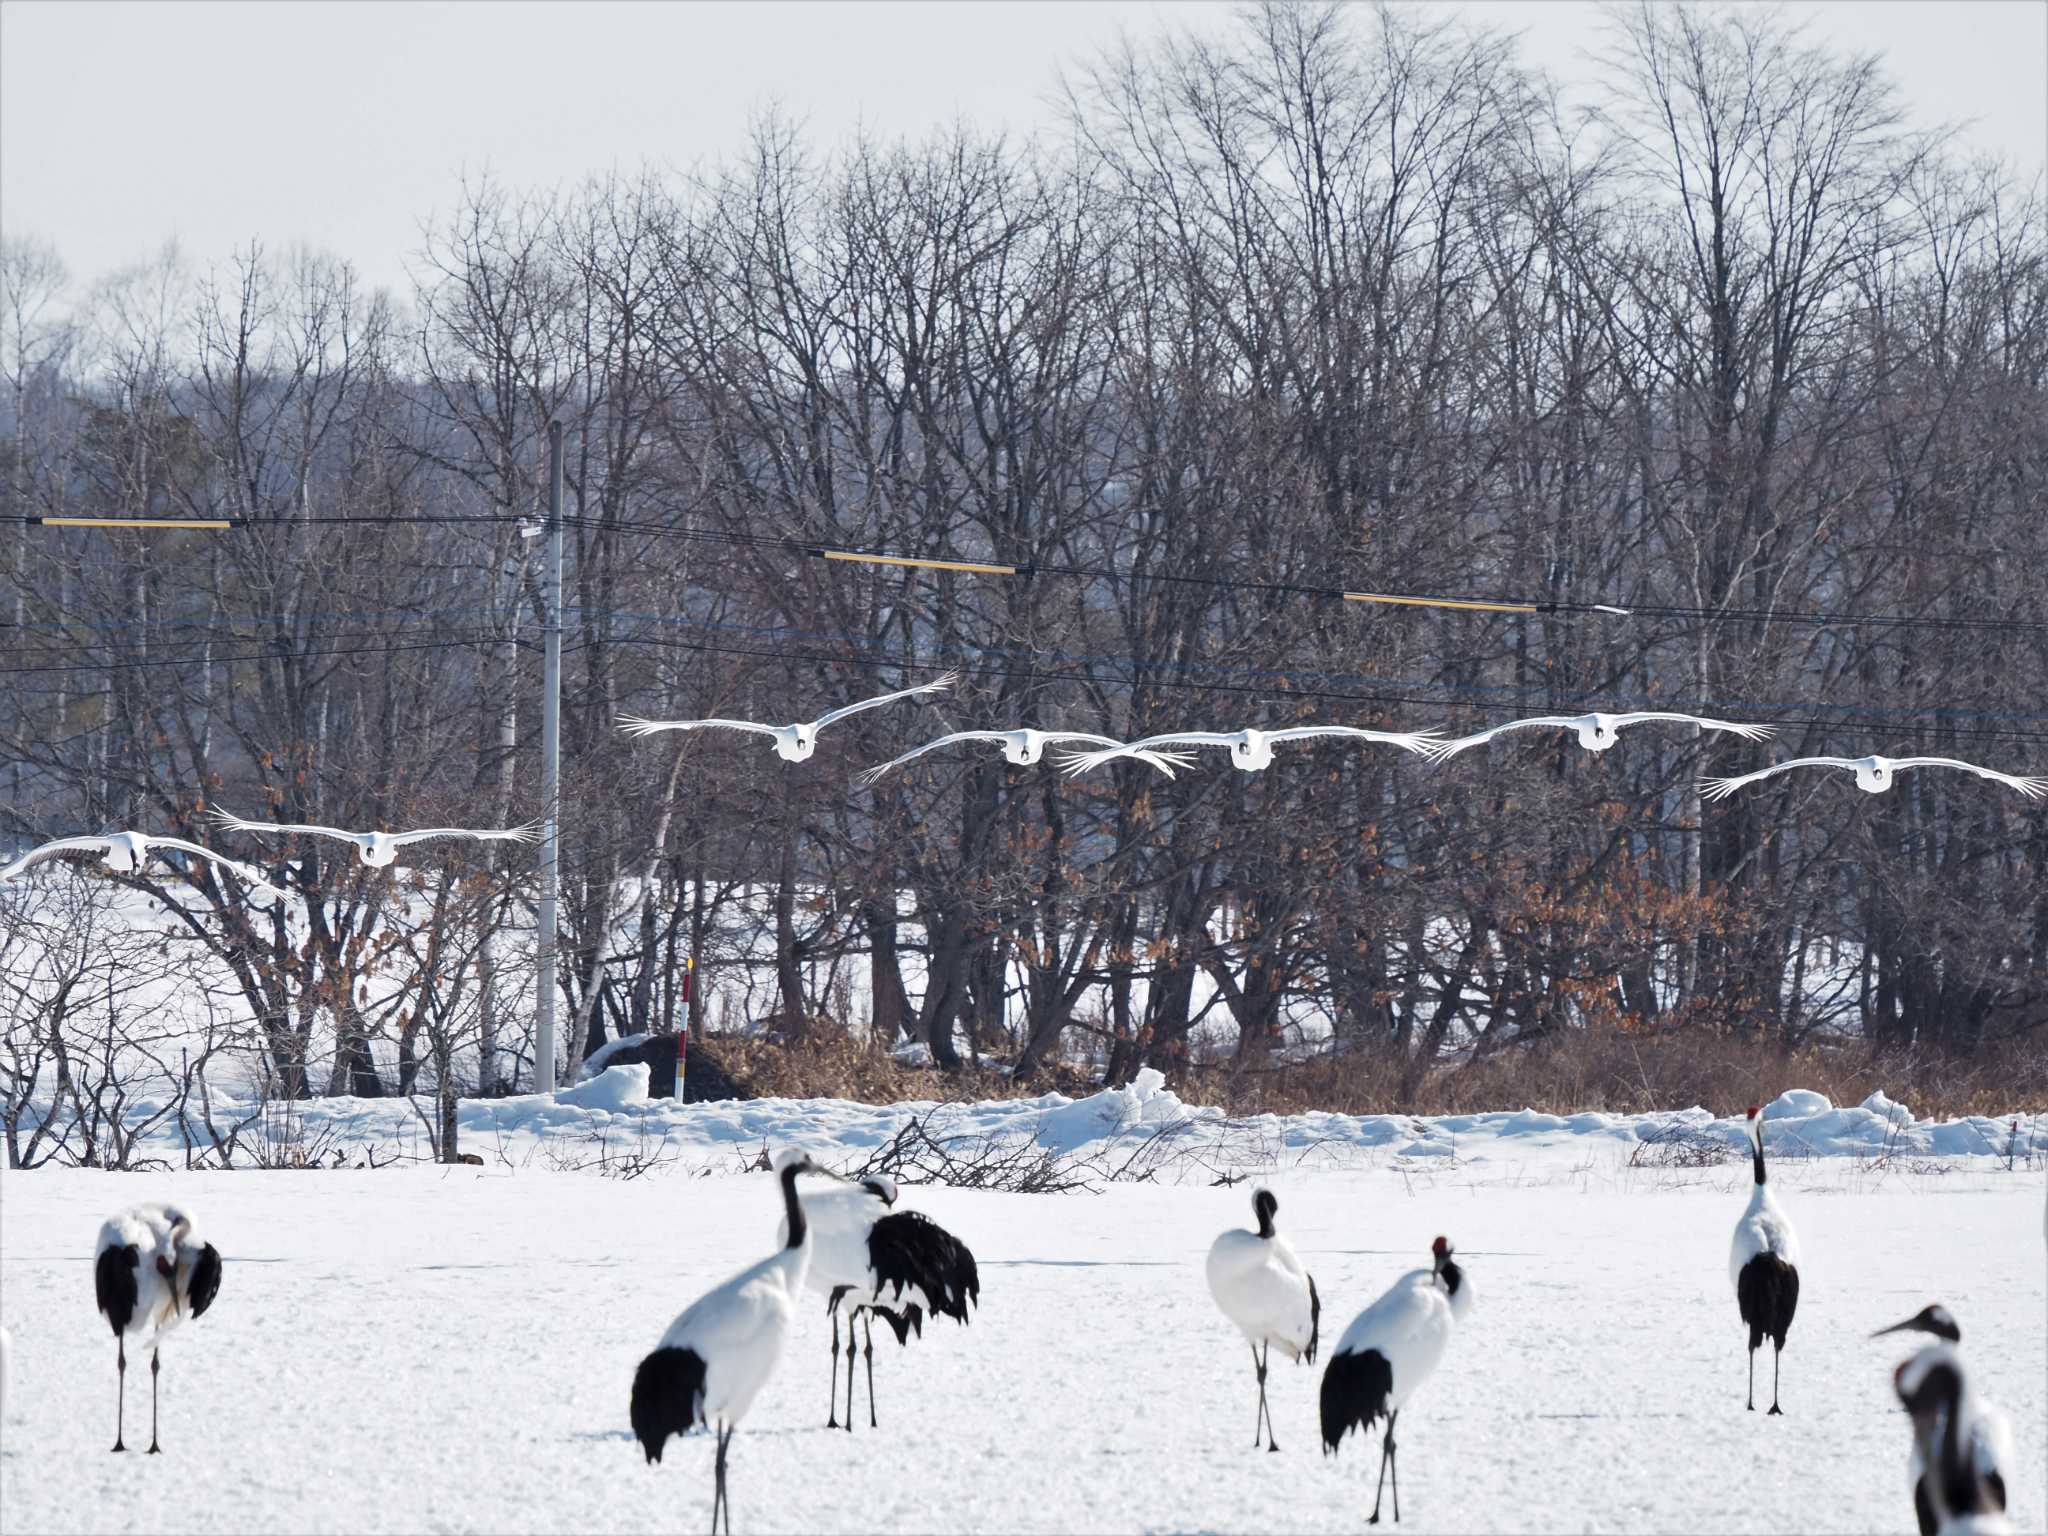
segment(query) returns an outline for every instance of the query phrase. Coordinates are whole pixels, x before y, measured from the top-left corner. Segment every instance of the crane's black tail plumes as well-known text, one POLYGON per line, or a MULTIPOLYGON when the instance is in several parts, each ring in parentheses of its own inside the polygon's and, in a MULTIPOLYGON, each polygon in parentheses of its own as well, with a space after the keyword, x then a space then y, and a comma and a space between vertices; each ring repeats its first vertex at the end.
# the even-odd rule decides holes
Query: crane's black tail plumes
POLYGON ((702 1413, 706 1363, 695 1350, 666 1347, 653 1351, 640 1362, 632 1388, 630 1421, 649 1463, 659 1463, 668 1436, 681 1435, 704 1419, 702 1413))
POLYGON ((1799 1292, 1799 1277, 1796 1269, 1777 1254, 1762 1253, 1751 1259, 1739 1273, 1736 1287, 1740 1316, 1750 1329, 1749 1350, 1757 1350, 1767 1335, 1778 1350, 1783 1348, 1796 1310, 1799 1292))
POLYGON ((1340 1352, 1330 1360, 1320 1386, 1320 1412, 1325 1454, 1335 1451, 1346 1430, 1356 1429, 1363 1434, 1378 1419, 1386 1416, 1393 1382, 1390 1361, 1376 1349, 1358 1353, 1340 1352))
POLYGON ((921 1338, 923 1309, 915 1302, 904 1305, 900 1312, 877 1304, 867 1309, 871 1315, 880 1316, 893 1331, 900 1346, 907 1344, 908 1338, 913 1331, 921 1338))
POLYGON ((1311 1324, 1310 1337, 1302 1359, 1304 1363, 1311 1365, 1315 1364, 1319 1342, 1320 1302, 1313 1277, 1307 1276, 1311 1310, 1311 1324))
POLYGON ((885 1216, 875 1221, 869 1236, 869 1260, 878 1282, 877 1293, 891 1287, 899 1299, 907 1287, 922 1291, 929 1313, 946 1315, 965 1324, 971 1304, 978 1304, 979 1286, 977 1267, 972 1253, 959 1240, 918 1211, 904 1211, 885 1216))

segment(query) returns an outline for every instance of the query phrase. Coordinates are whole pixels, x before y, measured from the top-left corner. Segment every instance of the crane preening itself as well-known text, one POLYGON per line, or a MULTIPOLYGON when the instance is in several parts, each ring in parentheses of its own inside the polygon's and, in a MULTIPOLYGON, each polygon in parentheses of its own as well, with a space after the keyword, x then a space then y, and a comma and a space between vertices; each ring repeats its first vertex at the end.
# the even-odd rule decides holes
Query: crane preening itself
POLYGON ((1399 1522, 1395 1424, 1406 1401, 1439 1364, 1456 1320, 1463 1318, 1472 1306, 1472 1291, 1445 1238, 1438 1235, 1432 1246, 1432 1268, 1408 1272, 1355 1318, 1340 1339, 1321 1383, 1320 1414, 1325 1453, 1334 1453, 1347 1429, 1364 1434, 1377 1419, 1386 1418, 1379 1486, 1369 1523, 1379 1523, 1380 1501, 1391 1468, 1393 1473, 1394 1521, 1399 1522))
POLYGON ((187 1315, 195 1319, 205 1314, 217 1296, 223 1264, 215 1246, 193 1239, 191 1218, 176 1207, 144 1203, 121 1213, 103 1223, 96 1246, 95 1283, 97 1307, 117 1338, 117 1437, 112 1451, 124 1452, 126 1342, 131 1337, 150 1350, 152 1381, 152 1439, 147 1452, 158 1453, 157 1418, 160 1341, 187 1315))
POLYGON ((730 1536, 730 1505, 726 1490, 728 1449, 734 1430, 772 1374, 787 1339, 812 1253, 810 1228, 795 1189, 798 1175, 827 1172, 802 1152, 783 1157, 779 1172, 787 1234, 782 1248, 709 1291, 681 1313, 635 1371, 629 1419, 649 1463, 660 1462, 667 1439, 702 1423, 713 1427, 716 1435, 713 1536, 722 1507, 730 1536))
MULTIPOLYGON (((1943 1398, 1951 1390, 1949 1381, 1927 1379, 1945 1363, 1954 1364, 1953 1346, 1960 1341, 1960 1327, 1945 1306, 1931 1305, 1904 1321, 1877 1331, 1872 1338, 1900 1332, 1925 1332, 1942 1342, 1926 1346, 1902 1365, 1894 1380, 1903 1402, 1916 1413, 1916 1436, 1908 1471, 1920 1536, 1958 1529, 1953 1522, 1945 1528, 1942 1513, 1960 1508, 1955 1497, 1942 1497, 1942 1490, 1966 1478, 1974 1490, 1968 1495, 1969 1512, 2003 1516, 2007 1501, 2006 1470, 2015 1463, 2009 1422, 2002 1412, 1964 1386, 1959 1370, 1954 1382, 1954 1403, 1936 1405, 1930 1398, 1929 1405, 1953 1421, 1959 1443, 1956 1456, 1968 1462, 1967 1471, 1934 1468, 1926 1457, 1931 1445, 1917 1433, 1917 1413, 1912 1402, 1927 1393, 1943 1398)), ((1934 1424, 1937 1439, 1947 1431, 1948 1421, 1934 1424)))
POLYGON ((1319 1331, 1320 1303, 1315 1284, 1286 1238, 1277 1233, 1273 1220, 1279 1204, 1270 1190, 1257 1189, 1252 1202, 1259 1227, 1256 1232, 1240 1228, 1225 1231, 1213 1242, 1206 1261, 1207 1284, 1221 1311, 1244 1333, 1251 1347, 1260 1393, 1253 1448, 1257 1448, 1262 1422, 1269 1452, 1276 1450, 1266 1392, 1267 1365, 1274 1342, 1296 1362, 1315 1363, 1319 1331))
POLYGON ((962 1242, 919 1211, 894 1211, 899 1193, 894 1179, 876 1175, 814 1191, 803 1202, 813 1236, 809 1288, 825 1295, 832 1324, 832 1381, 827 1428, 836 1428, 840 1309, 844 1303, 847 1321, 845 1430, 852 1431, 856 1322, 864 1322, 871 1427, 878 1427, 874 1403, 872 1320, 879 1314, 903 1346, 914 1330, 920 1338, 926 1315, 946 1315, 965 1325, 980 1293, 975 1257, 962 1242), (906 1290, 924 1298, 905 1300, 906 1290))
POLYGON ((1800 1287, 1796 1238, 1789 1219, 1767 1189, 1760 1106, 1750 1105, 1747 1114, 1747 1133, 1752 1147, 1754 1184, 1752 1196, 1732 1235, 1730 1273, 1742 1321, 1749 1330, 1749 1388, 1747 1408, 1754 1409, 1754 1355, 1767 1335, 1774 1345, 1773 1401, 1768 1414, 1782 1414, 1778 1401, 1778 1362, 1797 1307, 1800 1287))

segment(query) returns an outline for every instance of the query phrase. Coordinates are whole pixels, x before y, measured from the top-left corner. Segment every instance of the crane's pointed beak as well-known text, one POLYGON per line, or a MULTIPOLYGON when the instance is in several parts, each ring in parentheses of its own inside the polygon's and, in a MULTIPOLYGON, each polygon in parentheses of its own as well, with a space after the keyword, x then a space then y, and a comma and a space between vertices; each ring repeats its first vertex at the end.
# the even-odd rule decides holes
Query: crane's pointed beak
POLYGON ((1873 1339, 1904 1331, 1914 1331, 1919 1329, 1919 1320, 1917 1316, 1873 1332, 1869 1337, 1873 1339))

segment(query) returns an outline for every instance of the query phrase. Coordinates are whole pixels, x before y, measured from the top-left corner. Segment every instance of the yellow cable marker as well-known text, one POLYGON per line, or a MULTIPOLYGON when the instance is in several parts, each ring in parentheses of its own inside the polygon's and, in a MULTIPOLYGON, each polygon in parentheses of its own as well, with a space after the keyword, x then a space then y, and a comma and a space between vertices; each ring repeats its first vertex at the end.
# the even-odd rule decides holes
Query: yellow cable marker
POLYGON ((818 552, 824 559, 846 562, 943 570, 980 574, 1012 576, 1018 574, 1018 566, 897 556, 874 555, 840 550, 825 549, 818 552))
POLYGON ((170 519, 43 516, 35 519, 40 525, 55 527, 108 527, 206 529, 225 530, 235 526, 230 519, 170 519))
POLYGON ((1430 606, 1467 610, 1521 613, 1535 613, 1539 611, 1537 605, 1526 603, 1509 603, 1349 592, 1344 592, 1344 601, 1381 603, 1416 606, 1430 606))

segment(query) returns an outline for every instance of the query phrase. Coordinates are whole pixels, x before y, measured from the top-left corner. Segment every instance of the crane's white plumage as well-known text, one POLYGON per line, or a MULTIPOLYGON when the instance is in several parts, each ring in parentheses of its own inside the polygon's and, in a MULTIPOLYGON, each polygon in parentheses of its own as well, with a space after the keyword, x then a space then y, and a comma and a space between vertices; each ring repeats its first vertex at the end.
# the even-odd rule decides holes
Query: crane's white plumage
MULTIPOLYGON (((1002 743, 1004 758, 1013 765, 1026 766, 1038 763, 1048 745, 1070 742, 1090 743, 1099 747, 1120 748, 1123 744, 1110 737, 1084 732, 1025 730, 966 730, 939 737, 878 766, 865 770, 858 776, 862 783, 872 784, 895 769, 939 748, 961 743, 978 742, 1002 743)), ((1194 760, 1190 753, 1131 752, 1171 778, 1175 767, 1189 767, 1194 760)))
POLYGON ((1614 714, 1597 712, 1571 717, 1533 717, 1507 723, 1474 734, 1440 743, 1429 750, 1433 759, 1440 762, 1489 741, 1502 733, 1533 728, 1554 728, 1575 730, 1580 745, 1588 751, 1604 751, 1616 744, 1619 729, 1635 724, 1654 721, 1686 723, 1708 730, 1727 732, 1752 740, 1763 740, 1774 734, 1774 728, 1766 725, 1729 722, 1680 712, 1640 711, 1614 714))
POLYGON ((120 1380, 115 1451, 124 1450, 121 1425, 125 1414, 125 1344, 132 1340, 150 1350, 153 1384, 152 1453, 158 1452, 154 1380, 161 1370, 157 1347, 187 1317, 196 1319, 210 1308, 219 1289, 222 1267, 219 1250, 193 1236, 193 1219, 179 1207, 153 1203, 133 1206, 104 1222, 96 1243, 94 1274, 97 1309, 116 1337, 120 1380))
POLYGON ((1792 1223, 1767 1187, 1761 1108, 1750 1106, 1746 1125, 1753 1156, 1753 1192, 1731 1236, 1729 1271, 1741 1318, 1749 1333, 1750 1388, 1748 1406, 1753 1409, 1754 1356, 1766 1336, 1774 1345, 1773 1403, 1768 1413, 1778 1415, 1778 1364, 1797 1305, 1800 1287, 1798 1246, 1792 1223))
POLYGON ((433 839, 460 838, 484 841, 532 842, 540 835, 537 823, 506 829, 428 828, 395 833, 378 831, 356 832, 315 824, 285 824, 248 821, 217 808, 212 814, 225 828, 258 834, 311 835, 351 842, 356 845, 361 863, 374 867, 391 866, 400 848, 433 839))
POLYGON ((259 899, 269 900, 278 895, 257 869, 206 847, 179 838, 149 835, 133 831, 121 831, 112 834, 81 836, 58 839, 34 849, 0 870, 0 881, 11 880, 38 861, 66 852, 90 852, 102 854, 107 867, 121 873, 134 873, 155 849, 174 849, 209 861, 238 875, 259 899))
POLYGON ((799 1175, 825 1171, 801 1153, 782 1159, 778 1175, 784 1203, 787 1238, 777 1252, 747 1268, 697 1299, 670 1324, 657 1348, 640 1362, 631 1391, 630 1422, 649 1463, 660 1462, 667 1439, 701 1423, 713 1426, 717 1434, 713 1528, 723 1507, 730 1532, 730 1506, 726 1494, 727 1455, 732 1432, 774 1372, 790 1332, 812 1254, 811 1234, 798 1201, 795 1182, 799 1175))
MULTIPOLYGON (((1440 1363, 1456 1323, 1470 1311, 1473 1292, 1447 1241, 1439 1235, 1432 1247, 1432 1268, 1406 1273, 1356 1317, 1341 1337, 1323 1377, 1320 1403, 1322 1434, 1326 1451, 1335 1451, 1348 1429, 1364 1433, 1377 1419, 1386 1418, 1380 1481, 1383 1490, 1390 1464, 1394 1472, 1394 1513, 1398 1522, 1398 1469, 1394 1425, 1405 1403, 1440 1363)), ((1379 1519, 1378 1494, 1370 1523, 1379 1519)))
POLYGON ((1923 1536, 2006 1536, 2013 1528, 2006 1514, 2006 1493, 2003 1469, 2012 1465, 2009 1431, 2002 1436, 2003 1416, 1976 1395, 1957 1352, 1945 1342, 1921 1350, 1894 1370, 1894 1390, 1913 1421, 1914 1442, 1909 1464, 1914 1483, 1916 1514, 1923 1536))
POLYGON ((1060 754, 1061 764, 1070 775, 1087 772, 1119 757, 1139 756, 1163 748, 1188 747, 1224 747, 1230 750, 1234 765, 1244 771, 1259 771, 1271 765, 1275 744, 1326 738, 1382 743, 1425 754, 1438 739, 1434 732, 1397 732, 1336 725, 1319 725, 1269 730, 1250 728, 1235 732, 1193 731, 1161 734, 1089 752, 1060 754))
POLYGON ((1890 789, 1896 770, 1918 767, 1944 767, 1962 770, 2010 787, 2032 800, 2048 795, 2048 776, 2015 776, 1959 760, 1942 757, 1913 757, 1895 758, 1873 755, 1860 758, 1821 756, 1787 760, 1747 774, 1721 777, 1709 776, 1698 780, 1700 793, 1708 800, 1724 799, 1740 787, 1802 767, 1827 767, 1853 771, 1857 786, 1869 793, 1880 793, 1890 789))
POLYGON ((1293 1360, 1314 1364, 1319 1333, 1320 1301, 1312 1278, 1286 1238, 1273 1225, 1278 1202, 1268 1190, 1255 1191, 1253 1203, 1259 1225, 1257 1231, 1240 1228, 1225 1231, 1213 1241, 1205 1266, 1208 1286, 1220 1309, 1246 1337, 1252 1349, 1259 1388, 1259 1417, 1255 1419, 1255 1448, 1263 1421, 1269 1449, 1276 1451, 1266 1393, 1267 1361, 1275 1343, 1293 1360))
POLYGON ((817 732, 848 716, 907 698, 951 688, 958 680, 958 672, 949 672, 931 682, 862 700, 829 712, 810 722, 778 726, 758 722, 721 718, 689 720, 660 720, 621 714, 617 723, 631 735, 644 736, 667 730, 719 729, 772 736, 777 754, 786 761, 799 762, 808 759, 815 749, 817 732))
MULTIPOLYGON (((1966 1377, 1955 1408, 1961 1456, 1977 1480, 1985 1504, 2001 1516, 2006 1509, 2008 1473, 2017 1463, 2010 1422, 2002 1411, 1970 1389, 1966 1377)), ((1942 1361, 1960 1361, 1952 1347, 1960 1343, 1960 1329, 1951 1312, 1936 1303, 1898 1324, 1877 1331, 1872 1338, 1908 1331, 1926 1332, 1942 1342, 1924 1347, 1902 1365, 1895 1376, 1902 1398, 1915 1396, 1942 1361)), ((1938 1527, 1939 1490, 1927 1480, 1928 1458, 1917 1433, 1909 1458, 1908 1479, 1922 1536, 1932 1536, 1938 1527)))

